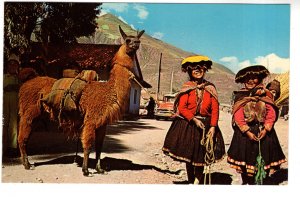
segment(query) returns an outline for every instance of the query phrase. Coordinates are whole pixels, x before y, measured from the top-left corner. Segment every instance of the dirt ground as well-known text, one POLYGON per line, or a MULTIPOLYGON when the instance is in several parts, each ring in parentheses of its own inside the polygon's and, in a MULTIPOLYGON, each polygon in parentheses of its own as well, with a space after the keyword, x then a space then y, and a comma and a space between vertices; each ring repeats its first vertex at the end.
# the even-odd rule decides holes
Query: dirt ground
MULTIPOLYGON (((28 148, 30 162, 34 164, 34 168, 30 170, 25 170, 21 163, 19 158, 3 158, 2 163, 2 183, 89 183, 112 184, 186 184, 186 179, 185 164, 174 161, 170 158, 162 153, 161 149, 168 129, 172 121, 159 121, 152 119, 137 119, 139 120, 122 121, 117 124, 109 126, 105 140, 102 156, 102 167, 108 172, 105 174, 96 174, 93 168, 96 164, 94 151, 90 156, 90 163, 89 169, 92 174, 88 177, 83 177, 81 170, 83 155, 80 151, 77 163, 74 163, 74 156, 76 148, 76 142, 65 138, 62 133, 52 132, 35 132, 32 134, 28 148)), ((240 175, 230 168, 225 159, 222 161, 213 165, 211 170, 212 184, 217 185, 241 185, 240 175)), ((231 128, 231 115, 221 111, 219 125, 222 131, 227 151, 229 146, 233 132, 231 128)), ((288 121, 279 119, 275 127, 284 152, 288 159, 288 121)), ((288 169, 288 162, 281 165, 281 169, 274 174, 275 185, 287 185, 288 169)))

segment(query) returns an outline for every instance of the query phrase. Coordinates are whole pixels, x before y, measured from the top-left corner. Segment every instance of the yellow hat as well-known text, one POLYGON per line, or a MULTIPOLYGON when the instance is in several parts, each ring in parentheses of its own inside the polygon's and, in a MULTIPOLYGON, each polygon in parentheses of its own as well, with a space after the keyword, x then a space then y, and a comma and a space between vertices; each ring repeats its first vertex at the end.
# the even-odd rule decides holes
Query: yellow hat
POLYGON ((184 72, 188 71, 187 70, 187 66, 199 65, 200 63, 203 67, 204 65, 207 69, 211 69, 212 61, 208 58, 210 57, 204 56, 196 55, 198 56, 191 56, 184 59, 183 60, 181 64, 182 70, 184 72))

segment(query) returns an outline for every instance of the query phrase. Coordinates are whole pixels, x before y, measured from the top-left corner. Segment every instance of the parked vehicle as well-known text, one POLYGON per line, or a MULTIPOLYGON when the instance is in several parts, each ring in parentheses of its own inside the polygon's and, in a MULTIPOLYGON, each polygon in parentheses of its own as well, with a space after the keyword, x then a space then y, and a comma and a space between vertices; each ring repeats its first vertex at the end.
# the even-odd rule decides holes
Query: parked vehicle
POLYGON ((154 115, 156 120, 162 119, 167 120, 174 118, 174 103, 176 94, 165 94, 162 101, 159 101, 154 115))

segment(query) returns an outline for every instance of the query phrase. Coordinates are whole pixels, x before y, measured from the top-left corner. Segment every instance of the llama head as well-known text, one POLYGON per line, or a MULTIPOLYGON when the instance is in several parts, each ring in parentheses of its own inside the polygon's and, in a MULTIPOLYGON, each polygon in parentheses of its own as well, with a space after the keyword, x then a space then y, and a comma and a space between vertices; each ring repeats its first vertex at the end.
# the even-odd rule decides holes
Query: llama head
POLYGON ((125 33, 119 25, 119 30, 123 39, 124 39, 124 43, 126 46, 126 52, 128 55, 132 55, 139 49, 140 43, 140 38, 145 31, 143 30, 139 32, 137 32, 137 36, 130 36, 129 34, 129 36, 125 34, 125 33))

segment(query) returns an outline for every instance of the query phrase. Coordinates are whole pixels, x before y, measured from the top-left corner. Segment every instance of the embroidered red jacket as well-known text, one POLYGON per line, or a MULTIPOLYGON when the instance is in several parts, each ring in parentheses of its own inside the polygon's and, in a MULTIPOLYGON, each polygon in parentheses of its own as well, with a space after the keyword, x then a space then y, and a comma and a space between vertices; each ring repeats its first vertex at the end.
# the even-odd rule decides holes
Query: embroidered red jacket
MULTIPOLYGON (((217 126, 219 117, 219 105, 218 101, 211 93, 204 89, 201 107, 200 107, 199 111, 201 116, 211 116, 211 126, 217 126)), ((182 94, 179 100, 178 107, 179 114, 185 118, 190 121, 195 116, 197 107, 197 98, 196 89, 194 89, 184 94, 182 94)))

